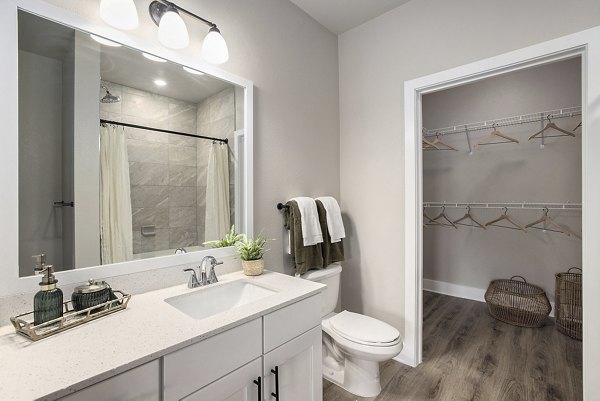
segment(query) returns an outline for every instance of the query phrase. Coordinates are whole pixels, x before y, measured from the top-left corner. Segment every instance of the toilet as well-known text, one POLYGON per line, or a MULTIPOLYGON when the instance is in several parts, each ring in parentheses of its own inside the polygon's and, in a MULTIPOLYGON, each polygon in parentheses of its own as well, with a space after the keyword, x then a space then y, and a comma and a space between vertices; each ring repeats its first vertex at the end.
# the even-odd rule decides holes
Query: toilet
POLYGON ((342 268, 341 264, 333 264, 326 268, 321 270, 312 270, 302 275, 302 278, 328 285, 322 294, 323 365, 323 377, 333 383, 358 396, 365 397, 373 397, 379 394, 381 390, 379 371, 379 363, 393 358, 401 352, 403 345, 399 331, 388 324, 376 319, 360 314, 345 311, 334 313, 339 293, 342 268))

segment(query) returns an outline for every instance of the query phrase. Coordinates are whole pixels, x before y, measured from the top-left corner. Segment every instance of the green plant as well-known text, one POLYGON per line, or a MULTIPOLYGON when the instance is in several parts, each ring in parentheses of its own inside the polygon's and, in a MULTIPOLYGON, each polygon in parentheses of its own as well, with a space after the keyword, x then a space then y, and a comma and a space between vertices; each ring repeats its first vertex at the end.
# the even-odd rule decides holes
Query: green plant
POLYGON ((246 236, 242 235, 244 234, 236 233, 234 224, 232 225, 230 231, 225 235, 223 239, 207 241, 202 244, 209 245, 213 248, 218 248, 225 247, 234 246, 246 236))
POLYGON ((237 251, 241 259, 245 261, 257 260, 262 259, 264 254, 267 250, 263 249, 267 241, 266 239, 260 236, 254 239, 249 238, 243 235, 241 240, 238 242, 236 244, 237 251))

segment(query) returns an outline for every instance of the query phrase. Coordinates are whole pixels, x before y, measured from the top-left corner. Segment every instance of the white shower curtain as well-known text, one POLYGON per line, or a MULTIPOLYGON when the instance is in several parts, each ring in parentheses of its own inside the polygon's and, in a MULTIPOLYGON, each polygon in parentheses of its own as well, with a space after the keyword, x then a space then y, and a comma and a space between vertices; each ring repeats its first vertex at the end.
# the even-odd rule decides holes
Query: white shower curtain
POLYGON ((222 239, 230 228, 230 217, 229 174, 228 146, 221 143, 214 143, 210 146, 207 176, 206 201, 205 228, 205 241, 222 239))
POLYGON ((132 232, 132 216, 129 168, 125 135, 123 129, 111 125, 101 126, 100 133, 100 214, 101 252, 102 264, 116 263, 131 260, 133 255, 132 232))

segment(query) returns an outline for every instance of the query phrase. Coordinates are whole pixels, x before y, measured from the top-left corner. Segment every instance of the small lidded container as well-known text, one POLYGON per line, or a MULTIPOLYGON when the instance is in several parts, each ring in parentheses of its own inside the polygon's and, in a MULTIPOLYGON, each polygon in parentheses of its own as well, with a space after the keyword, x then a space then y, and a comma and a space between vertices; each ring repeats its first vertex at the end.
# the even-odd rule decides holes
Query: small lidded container
POLYGON ((99 305, 109 301, 111 294, 111 288, 105 281, 96 281, 89 279, 88 284, 80 285, 75 288, 71 298, 74 309, 78 311, 99 305))

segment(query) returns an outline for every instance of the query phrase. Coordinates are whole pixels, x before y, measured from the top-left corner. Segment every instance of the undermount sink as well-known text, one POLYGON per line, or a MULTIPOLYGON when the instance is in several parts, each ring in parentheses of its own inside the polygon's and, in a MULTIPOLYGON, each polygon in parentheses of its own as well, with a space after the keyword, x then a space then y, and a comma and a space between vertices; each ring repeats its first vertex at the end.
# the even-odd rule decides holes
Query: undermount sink
POLYGON ((166 302, 191 317, 197 319, 203 319, 230 309, 250 303, 274 294, 276 291, 242 280, 200 288, 192 292, 165 299, 166 302))

